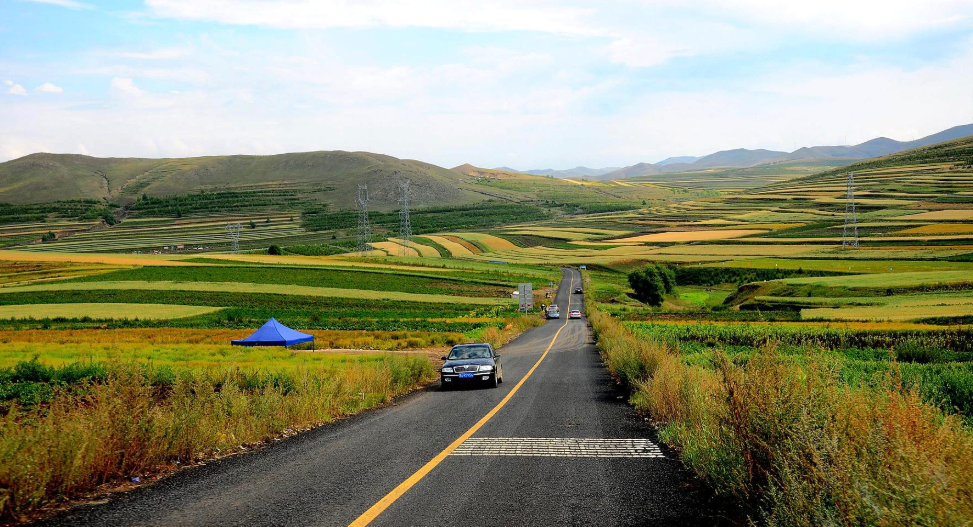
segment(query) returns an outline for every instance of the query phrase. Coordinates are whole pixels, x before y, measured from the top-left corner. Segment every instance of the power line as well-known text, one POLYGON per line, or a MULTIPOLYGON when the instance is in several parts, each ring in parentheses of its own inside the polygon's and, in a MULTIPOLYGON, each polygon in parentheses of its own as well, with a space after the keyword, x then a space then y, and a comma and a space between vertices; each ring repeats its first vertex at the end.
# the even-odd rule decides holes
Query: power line
POLYGON ((409 204, 409 193, 411 180, 407 179, 400 184, 400 188, 402 193, 400 200, 401 204, 400 213, 400 226, 399 237, 402 241, 402 247, 400 251, 401 255, 405 256, 412 245, 412 231, 409 204))
POLYGON ((371 239, 371 232, 367 207, 369 200, 367 184, 359 184, 358 189, 357 202, 359 211, 358 226, 358 240, 356 252, 361 256, 365 256, 371 249, 370 245, 371 239))
POLYGON ((859 242, 857 226, 857 215, 854 194, 854 173, 852 172, 847 177, 847 193, 842 248, 844 249, 853 248, 857 249, 859 246, 859 242))

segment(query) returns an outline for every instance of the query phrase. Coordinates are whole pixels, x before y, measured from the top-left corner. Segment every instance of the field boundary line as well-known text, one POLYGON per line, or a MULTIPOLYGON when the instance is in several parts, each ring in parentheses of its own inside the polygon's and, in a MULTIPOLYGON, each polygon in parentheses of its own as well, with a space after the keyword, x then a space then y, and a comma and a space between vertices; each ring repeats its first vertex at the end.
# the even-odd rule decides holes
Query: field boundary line
MULTIPOLYGON (((546 357, 554 345, 561 331, 567 326, 569 319, 566 318, 564 322, 554 335, 550 343, 541 356, 524 376, 499 403, 475 424, 433 458, 382 498, 349 525, 349 527, 362 527, 366 526, 383 512, 429 473, 483 426, 497 413, 504 407, 530 377, 546 357)), ((567 310, 570 311, 574 277, 573 271, 568 291, 568 303, 567 310)))

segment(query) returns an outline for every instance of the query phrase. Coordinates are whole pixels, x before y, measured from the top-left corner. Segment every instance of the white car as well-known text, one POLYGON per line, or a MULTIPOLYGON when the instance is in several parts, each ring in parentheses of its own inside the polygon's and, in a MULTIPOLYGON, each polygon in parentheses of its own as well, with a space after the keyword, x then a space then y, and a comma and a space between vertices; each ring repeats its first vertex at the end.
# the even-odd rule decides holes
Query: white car
POLYGON ((580 310, 571 310, 569 313, 569 319, 579 319, 581 318, 581 314, 580 310))

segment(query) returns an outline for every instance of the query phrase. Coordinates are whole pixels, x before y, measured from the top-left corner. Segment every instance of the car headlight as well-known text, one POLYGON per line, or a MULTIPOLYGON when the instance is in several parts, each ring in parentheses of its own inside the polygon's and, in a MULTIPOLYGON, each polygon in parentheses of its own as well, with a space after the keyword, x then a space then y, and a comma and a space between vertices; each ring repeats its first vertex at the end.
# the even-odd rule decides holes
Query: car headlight
POLYGON ((443 367, 441 371, 444 373, 451 373, 453 372, 453 368, 451 367, 443 367))
POLYGON ((494 369, 493 366, 487 365, 481 365, 478 371, 485 372, 491 371, 494 369))

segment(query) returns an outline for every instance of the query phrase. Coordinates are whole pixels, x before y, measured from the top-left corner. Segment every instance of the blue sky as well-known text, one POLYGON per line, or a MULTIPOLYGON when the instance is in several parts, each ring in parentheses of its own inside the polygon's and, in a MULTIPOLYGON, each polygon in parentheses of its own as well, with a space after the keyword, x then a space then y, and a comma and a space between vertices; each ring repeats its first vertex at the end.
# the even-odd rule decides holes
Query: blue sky
POLYGON ((880 135, 906 141, 973 120, 973 1, 704 0, 690 3, 668 0, 578 2, 519 0, 357 0, 155 0, 120 2, 69 0, 0 0, 0 162, 38 151, 152 157, 329 150, 365 150, 452 166, 464 163, 522 168, 617 166, 739 147, 790 150, 803 145, 858 143, 880 135))

